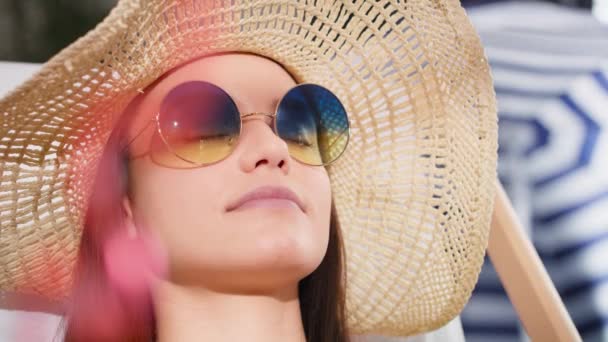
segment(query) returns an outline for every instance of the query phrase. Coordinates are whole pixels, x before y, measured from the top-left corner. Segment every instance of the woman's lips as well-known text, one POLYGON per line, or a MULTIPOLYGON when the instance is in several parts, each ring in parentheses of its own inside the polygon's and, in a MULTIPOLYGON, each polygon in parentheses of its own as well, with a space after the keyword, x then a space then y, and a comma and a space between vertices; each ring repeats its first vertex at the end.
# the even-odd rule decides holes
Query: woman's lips
POLYGON ((252 208, 297 208, 304 212, 306 212, 302 202, 296 194, 286 187, 274 186, 261 186, 247 193, 229 205, 227 207, 226 211, 231 211, 252 208))
POLYGON ((260 199, 256 199, 247 201, 242 204, 238 207, 234 209, 236 211, 241 210, 245 210, 251 208, 291 208, 299 210, 299 206, 294 202, 290 200, 286 199, 276 198, 262 198, 260 199))

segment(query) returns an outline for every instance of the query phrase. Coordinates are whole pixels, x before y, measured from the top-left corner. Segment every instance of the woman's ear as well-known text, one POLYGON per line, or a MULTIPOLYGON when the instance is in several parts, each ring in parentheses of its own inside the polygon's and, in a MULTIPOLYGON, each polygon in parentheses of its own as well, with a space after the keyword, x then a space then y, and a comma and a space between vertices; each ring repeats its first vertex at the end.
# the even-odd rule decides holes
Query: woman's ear
POLYGON ((123 211, 125 225, 127 230, 128 237, 133 239, 137 237, 137 229, 135 225, 131 204, 131 201, 128 196, 123 196, 122 203, 121 203, 123 211))

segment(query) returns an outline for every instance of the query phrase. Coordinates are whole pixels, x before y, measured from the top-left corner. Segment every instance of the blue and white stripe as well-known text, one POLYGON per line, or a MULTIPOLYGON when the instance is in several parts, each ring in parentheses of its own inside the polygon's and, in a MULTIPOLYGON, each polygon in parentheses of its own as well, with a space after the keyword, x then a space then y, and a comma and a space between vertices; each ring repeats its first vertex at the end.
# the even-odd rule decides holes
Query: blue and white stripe
MULTIPOLYGON (((492 68, 499 109, 499 175, 510 197, 580 333, 585 341, 608 341, 608 28, 595 20, 589 11, 576 10, 546 3, 510 1, 466 8, 481 36, 492 68)), ((473 296, 461 316, 467 341, 521 341, 527 338, 491 264, 486 261, 473 296)))

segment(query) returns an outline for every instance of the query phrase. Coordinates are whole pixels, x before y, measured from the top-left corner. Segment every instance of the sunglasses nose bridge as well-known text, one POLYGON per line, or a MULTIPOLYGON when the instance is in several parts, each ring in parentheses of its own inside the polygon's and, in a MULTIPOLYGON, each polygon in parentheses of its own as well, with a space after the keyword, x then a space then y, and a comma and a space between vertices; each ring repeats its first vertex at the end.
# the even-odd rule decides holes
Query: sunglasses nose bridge
POLYGON ((241 115, 241 121, 244 123, 248 121, 253 120, 257 117, 261 117, 261 120, 266 124, 274 131, 274 120, 276 120, 276 114, 269 113, 263 112, 253 112, 241 115))
POLYGON ((252 112, 250 113, 249 113, 241 115, 241 120, 245 121, 248 120, 252 119, 257 116, 263 116, 264 120, 266 120, 270 119, 272 123, 272 121, 276 116, 276 114, 261 112, 252 112))

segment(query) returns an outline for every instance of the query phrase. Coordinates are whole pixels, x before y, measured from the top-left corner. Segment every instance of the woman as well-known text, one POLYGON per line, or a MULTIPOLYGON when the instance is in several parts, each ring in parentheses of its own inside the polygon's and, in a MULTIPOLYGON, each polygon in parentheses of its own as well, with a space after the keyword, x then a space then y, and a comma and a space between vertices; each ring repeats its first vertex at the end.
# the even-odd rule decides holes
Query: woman
MULTIPOLYGON (((329 179, 325 167, 307 165, 291 157, 289 148, 295 149, 292 142, 283 140, 273 132, 273 117, 253 116, 243 122, 240 134, 230 154, 209 165, 195 167, 163 150, 164 158, 176 163, 173 168, 157 164, 149 155, 156 126, 149 124, 159 112, 163 121, 180 109, 193 116, 220 104, 224 98, 213 98, 198 81, 210 82, 227 92, 234 101, 239 113, 274 113, 280 99, 297 83, 276 61, 250 54, 233 53, 205 57, 173 69, 135 100, 123 117, 128 125, 120 128, 110 139, 99 172, 80 251, 79 278, 66 341, 92 340, 146 341, 153 337, 158 341, 348 341, 344 312, 340 230, 334 214, 330 218, 331 196, 329 179), (159 237, 167 253, 171 271, 169 277, 159 280, 152 295, 153 315, 141 309, 149 303, 137 300, 137 293, 121 291, 107 276, 107 268, 123 267, 139 255, 132 249, 108 265, 103 245, 119 233, 126 237, 128 229, 133 235, 149 227, 159 237), (252 191, 263 197, 243 202, 239 200, 252 191), (292 193, 297 199, 285 200, 286 192, 292 193), (183 89, 194 86, 191 96, 183 89), (128 150, 122 158, 121 153, 128 142, 128 150), (128 177, 121 171, 128 166, 128 177), (190 107, 183 104, 194 100, 190 107)), ((292 111, 298 109, 302 115, 306 109, 290 107, 283 115, 297 128, 292 111)), ((133 282, 142 281, 131 273, 119 275, 133 282)), ((144 264, 129 268, 134 271, 148 265, 144 264)), ((188 124, 183 115, 179 124, 188 124)), ((214 149, 205 146, 207 155, 214 149)))
POLYGON ((94 335, 101 339, 178 340, 193 338, 331 341, 348 340, 348 334, 412 335, 439 328, 460 313, 474 286, 485 254, 496 174, 496 111, 489 70, 479 40, 457 0, 413 1, 189 1, 123 0, 99 26, 49 61, 36 76, 0 101, 0 159, 3 171, 0 186, 0 291, 35 294, 59 303, 69 303, 67 339, 77 340, 94 335), (241 202, 242 197, 261 186, 283 187, 269 195, 291 199, 241 202))

